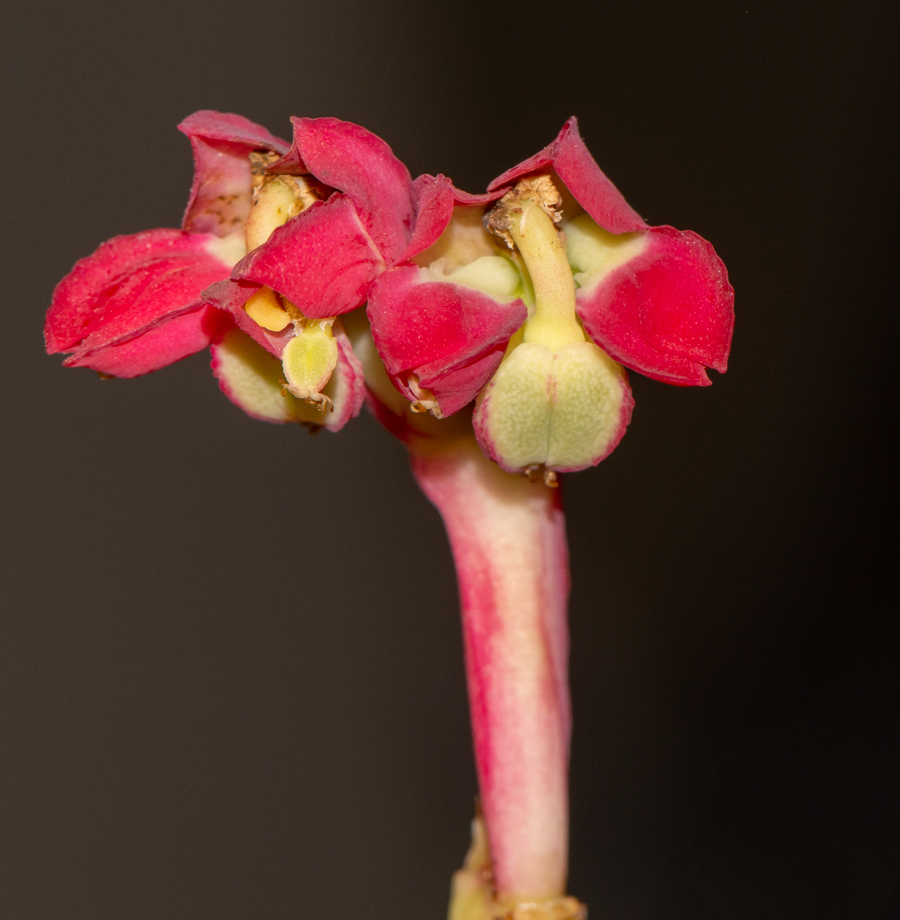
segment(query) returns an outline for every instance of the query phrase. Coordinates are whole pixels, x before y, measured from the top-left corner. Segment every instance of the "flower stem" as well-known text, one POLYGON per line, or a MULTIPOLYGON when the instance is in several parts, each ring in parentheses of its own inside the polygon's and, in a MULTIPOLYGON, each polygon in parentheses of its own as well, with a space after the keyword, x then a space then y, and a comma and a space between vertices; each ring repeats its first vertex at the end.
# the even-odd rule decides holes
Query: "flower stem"
POLYGON ((441 513, 449 535, 458 576, 462 610, 467 675, 477 768, 497 902, 509 906, 526 901, 546 901, 565 893, 568 841, 568 803, 567 780, 571 717, 567 673, 568 644, 567 607, 569 584, 565 527, 559 491, 507 473, 486 459, 471 438, 424 451, 409 443, 413 472, 421 488, 441 513))

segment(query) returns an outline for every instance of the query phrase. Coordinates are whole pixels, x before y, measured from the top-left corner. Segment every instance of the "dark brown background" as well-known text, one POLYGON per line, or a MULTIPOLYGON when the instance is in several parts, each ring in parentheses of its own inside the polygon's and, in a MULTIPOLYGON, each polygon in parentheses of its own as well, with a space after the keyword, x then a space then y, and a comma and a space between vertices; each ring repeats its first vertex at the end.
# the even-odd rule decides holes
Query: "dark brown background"
POLYGON ((894 487, 896 459, 889 447, 897 360, 896 20, 888 2, 564 2, 530 14, 515 4, 383 2, 57 2, 12 0, 3 12, 2 111, 4 171, 0 599, 0 917, 12 920, 254 920, 258 918, 413 920, 443 916, 449 875, 465 852, 474 788, 453 574, 439 519, 410 481, 402 449, 365 416, 336 437, 249 421, 219 394, 202 355, 142 380, 104 382, 43 355, 39 328, 55 281, 106 237, 179 222, 192 172, 188 144, 173 126, 198 107, 238 111, 286 135, 289 115, 335 115, 362 123, 388 140, 414 173, 443 171, 472 192, 549 141, 573 112, 601 165, 649 221, 693 228, 716 243, 737 288, 738 324, 730 372, 705 391, 670 388, 632 375, 637 405, 630 433, 609 461, 566 482, 574 576, 572 678, 575 707, 572 888, 601 920, 863 920, 900 915, 900 766, 894 487))

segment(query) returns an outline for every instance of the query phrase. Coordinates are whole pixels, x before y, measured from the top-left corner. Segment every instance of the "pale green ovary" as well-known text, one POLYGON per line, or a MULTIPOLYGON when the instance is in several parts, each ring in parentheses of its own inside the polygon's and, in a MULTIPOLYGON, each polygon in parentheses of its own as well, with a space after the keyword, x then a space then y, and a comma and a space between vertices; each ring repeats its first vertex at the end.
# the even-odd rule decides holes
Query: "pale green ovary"
POLYGON ((318 426, 322 424, 322 414, 315 408, 289 394, 284 394, 282 380, 282 368, 278 360, 244 333, 233 329, 216 348, 218 374, 222 377, 240 405, 256 415, 278 422, 302 422, 318 426))
POLYGON ((622 403, 625 392, 622 369, 593 343, 583 342, 568 345, 554 351, 541 344, 524 343, 513 350, 503 362, 485 392, 485 424, 497 455, 508 468, 522 468, 542 464, 555 469, 584 468, 606 453, 621 424, 622 403))
POLYGON ((604 230, 586 213, 564 224, 566 256, 574 272, 575 280, 582 290, 590 290, 613 271, 641 254, 647 246, 647 238, 643 232, 614 235, 604 230))
POLYGON ((282 364, 287 382, 293 394, 301 399, 322 403, 321 391, 330 379, 337 363, 338 351, 331 329, 332 318, 325 320, 308 320, 298 329, 285 348, 282 357, 282 364))

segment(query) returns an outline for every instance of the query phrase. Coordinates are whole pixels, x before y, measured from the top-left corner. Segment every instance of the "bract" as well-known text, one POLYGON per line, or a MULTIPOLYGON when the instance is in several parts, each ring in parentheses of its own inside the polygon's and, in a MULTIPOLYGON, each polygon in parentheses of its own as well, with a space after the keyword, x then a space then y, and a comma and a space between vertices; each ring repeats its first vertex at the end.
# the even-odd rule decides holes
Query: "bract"
POLYGON ((243 226, 249 211, 251 194, 250 151, 261 149, 283 155, 289 146, 261 127, 237 115, 203 111, 190 116, 178 127, 191 141, 195 164, 194 180, 181 230, 163 229, 117 237, 104 244, 92 255, 79 261, 57 287, 45 322, 45 340, 48 353, 70 352, 66 366, 85 366, 113 376, 132 377, 156 370, 207 347, 221 331, 222 319, 200 297, 202 289, 228 276, 234 264, 245 254, 243 226))

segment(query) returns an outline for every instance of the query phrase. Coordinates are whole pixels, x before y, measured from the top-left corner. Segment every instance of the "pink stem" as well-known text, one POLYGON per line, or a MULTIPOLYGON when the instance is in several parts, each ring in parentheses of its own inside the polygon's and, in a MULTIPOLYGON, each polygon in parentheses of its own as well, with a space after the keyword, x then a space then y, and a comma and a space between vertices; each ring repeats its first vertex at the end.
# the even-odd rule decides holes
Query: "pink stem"
POLYGON ((413 472, 420 486, 444 518, 456 565, 462 606, 467 675, 475 751, 483 808, 493 862, 494 882, 500 901, 540 900, 565 894, 567 868, 568 830, 568 761, 571 720, 567 673, 568 644, 567 605, 569 582, 565 526, 559 492, 504 472, 485 458, 472 441, 433 453, 411 452, 413 472))

